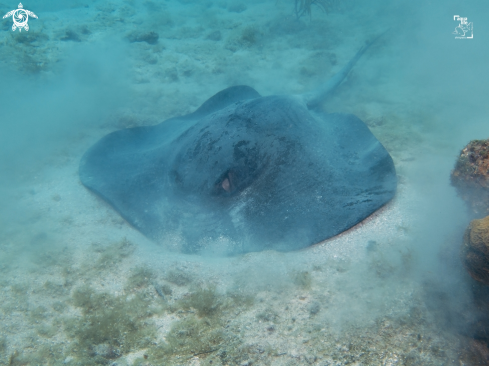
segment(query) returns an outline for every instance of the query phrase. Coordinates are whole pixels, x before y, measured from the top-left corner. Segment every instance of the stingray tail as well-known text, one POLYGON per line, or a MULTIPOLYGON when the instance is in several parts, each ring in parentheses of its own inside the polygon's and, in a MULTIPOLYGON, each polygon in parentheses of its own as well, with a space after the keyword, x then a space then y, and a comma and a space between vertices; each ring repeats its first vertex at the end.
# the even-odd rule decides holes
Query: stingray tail
POLYGON ((389 29, 377 36, 372 40, 366 43, 345 66, 322 86, 312 92, 304 94, 303 97, 306 104, 309 109, 313 109, 316 108, 329 97, 329 96, 341 83, 346 77, 356 63, 369 47, 373 44, 382 36, 386 33, 389 29))

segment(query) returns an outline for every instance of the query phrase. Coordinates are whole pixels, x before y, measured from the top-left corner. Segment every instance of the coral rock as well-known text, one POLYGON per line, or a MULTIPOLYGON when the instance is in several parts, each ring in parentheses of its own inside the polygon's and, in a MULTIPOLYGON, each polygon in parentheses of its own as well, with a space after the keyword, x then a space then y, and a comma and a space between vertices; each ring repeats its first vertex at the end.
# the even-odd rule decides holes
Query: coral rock
POLYGON ((486 215, 489 214, 489 139, 487 140, 472 140, 461 152, 454 169, 451 174, 451 183, 456 188, 459 195, 469 206, 472 211, 476 214, 486 215))
POLYGON ((489 286, 489 215, 483 219, 472 221, 466 231, 464 237, 464 243, 462 247, 462 259, 465 266, 473 278, 489 286))

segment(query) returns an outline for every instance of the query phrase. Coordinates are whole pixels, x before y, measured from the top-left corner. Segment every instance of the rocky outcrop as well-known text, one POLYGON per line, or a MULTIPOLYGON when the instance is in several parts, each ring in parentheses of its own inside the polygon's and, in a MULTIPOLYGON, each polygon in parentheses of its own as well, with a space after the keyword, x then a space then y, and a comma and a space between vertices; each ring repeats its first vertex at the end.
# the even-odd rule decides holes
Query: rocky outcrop
POLYGON ((454 169, 451 174, 451 183, 457 190, 458 195, 466 202, 473 213, 477 215, 484 216, 489 215, 489 139, 487 140, 472 140, 461 152, 454 169))
POLYGON ((489 215, 483 219, 472 221, 466 231, 464 237, 464 242, 462 248, 462 259, 466 268, 472 277, 486 285, 489 285, 489 215))

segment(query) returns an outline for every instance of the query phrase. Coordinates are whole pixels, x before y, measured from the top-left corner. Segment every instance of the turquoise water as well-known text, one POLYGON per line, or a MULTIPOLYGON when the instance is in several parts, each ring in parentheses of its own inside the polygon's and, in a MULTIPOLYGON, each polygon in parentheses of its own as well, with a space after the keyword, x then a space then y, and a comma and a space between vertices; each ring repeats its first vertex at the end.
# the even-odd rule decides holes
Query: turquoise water
MULTIPOLYGON (((0 31, 0 365, 473 365, 486 363, 487 340, 476 336, 472 325, 477 316, 470 291, 475 285, 460 264, 459 251, 464 231, 470 220, 463 203, 449 184, 449 175, 460 150, 472 139, 489 138, 487 102, 488 26, 484 15, 489 9, 484 1, 325 1, 327 13, 313 3, 310 16, 295 17, 293 0, 207 1, 50 1, 22 3, 39 18, 29 18, 29 31, 12 31, 12 18, 2 19, 0 31), (78 178, 78 165, 82 154, 105 134, 123 128, 156 124, 168 118, 192 112, 213 94, 231 85, 251 85, 262 95, 299 94, 315 89, 341 68, 366 41, 389 28, 387 32, 362 58, 323 108, 329 112, 353 113, 362 119, 393 157, 399 180, 396 198, 376 214, 342 235, 299 252, 283 253, 268 251, 227 258, 180 255, 152 242, 126 223, 112 208, 83 187, 78 178), (474 23, 474 39, 455 39, 455 13, 474 23)), ((0 9, 3 15, 19 5, 1 0, 0 9)))

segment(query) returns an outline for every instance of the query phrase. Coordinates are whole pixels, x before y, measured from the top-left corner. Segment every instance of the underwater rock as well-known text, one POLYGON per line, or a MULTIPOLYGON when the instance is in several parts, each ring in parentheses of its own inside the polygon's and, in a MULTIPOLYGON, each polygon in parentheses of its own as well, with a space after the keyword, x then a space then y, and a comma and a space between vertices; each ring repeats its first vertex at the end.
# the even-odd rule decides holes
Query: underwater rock
POLYGON ((489 139, 487 140, 472 140, 461 152, 454 169, 451 174, 451 183, 457 190, 458 195, 467 203, 469 207, 475 214, 484 216, 489 214, 489 139))
POLYGON ((462 259, 467 270, 474 279, 483 283, 484 284, 489 285, 489 215, 483 219, 472 221, 466 231, 464 237, 464 242, 462 248, 462 259))

